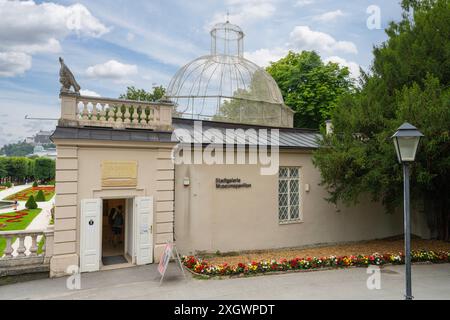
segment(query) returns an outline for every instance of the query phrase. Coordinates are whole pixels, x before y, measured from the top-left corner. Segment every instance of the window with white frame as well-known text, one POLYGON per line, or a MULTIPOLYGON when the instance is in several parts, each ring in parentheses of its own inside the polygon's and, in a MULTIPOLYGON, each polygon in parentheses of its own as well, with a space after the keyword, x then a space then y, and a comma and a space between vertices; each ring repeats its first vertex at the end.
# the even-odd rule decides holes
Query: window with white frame
POLYGON ((300 213, 300 168, 296 167, 280 167, 279 170, 279 221, 280 223, 297 221, 301 220, 300 213))

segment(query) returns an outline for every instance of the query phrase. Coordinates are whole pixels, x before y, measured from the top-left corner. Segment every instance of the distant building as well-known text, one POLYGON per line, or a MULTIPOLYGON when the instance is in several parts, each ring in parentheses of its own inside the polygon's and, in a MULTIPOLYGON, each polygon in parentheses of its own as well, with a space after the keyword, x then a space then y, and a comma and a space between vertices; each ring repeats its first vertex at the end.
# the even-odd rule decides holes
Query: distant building
POLYGON ((44 149, 44 147, 40 145, 36 145, 38 146, 35 146, 32 154, 28 155, 28 157, 36 156, 41 157, 49 158, 55 160, 56 160, 57 155, 56 148, 54 148, 44 149))
POLYGON ((53 131, 45 131, 41 130, 33 136, 31 137, 27 137, 25 140, 25 142, 33 145, 36 146, 44 144, 51 144, 50 136, 52 135, 53 131))

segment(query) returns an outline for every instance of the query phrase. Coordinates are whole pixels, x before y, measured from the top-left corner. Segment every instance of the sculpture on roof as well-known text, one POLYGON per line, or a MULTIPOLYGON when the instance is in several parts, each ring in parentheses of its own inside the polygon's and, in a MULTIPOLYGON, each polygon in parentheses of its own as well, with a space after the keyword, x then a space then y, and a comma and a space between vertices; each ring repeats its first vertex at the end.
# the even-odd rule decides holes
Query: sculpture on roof
POLYGON ((61 65, 60 72, 60 78, 59 80, 62 86, 60 90, 61 93, 70 93, 71 91, 71 87, 73 87, 75 93, 80 94, 79 92, 81 88, 75 79, 74 75, 64 62, 64 61, 60 56, 59 61, 61 65))

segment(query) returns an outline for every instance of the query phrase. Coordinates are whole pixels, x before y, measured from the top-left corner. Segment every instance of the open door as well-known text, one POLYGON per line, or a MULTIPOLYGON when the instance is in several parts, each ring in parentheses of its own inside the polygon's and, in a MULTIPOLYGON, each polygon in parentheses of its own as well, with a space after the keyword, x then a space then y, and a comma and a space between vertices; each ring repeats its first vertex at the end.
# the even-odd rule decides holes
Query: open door
POLYGON ((101 199, 87 199, 81 201, 81 221, 80 228, 81 226, 80 243, 80 266, 81 272, 91 272, 100 270, 101 249, 101 223, 102 201, 101 199))
POLYGON ((136 238, 136 265, 143 265, 153 263, 153 197, 137 197, 135 200, 135 216, 136 226, 135 230, 136 238))

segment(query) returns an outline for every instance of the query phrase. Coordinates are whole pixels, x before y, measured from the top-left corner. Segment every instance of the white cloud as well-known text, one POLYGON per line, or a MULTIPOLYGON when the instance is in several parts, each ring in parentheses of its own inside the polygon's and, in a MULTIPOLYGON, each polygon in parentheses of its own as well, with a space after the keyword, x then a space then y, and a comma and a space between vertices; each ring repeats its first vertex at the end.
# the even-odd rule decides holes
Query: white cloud
POLYGON ((87 76, 94 78, 103 78, 117 80, 124 80, 131 76, 138 74, 138 69, 136 65, 125 64, 114 60, 110 60, 104 63, 88 67, 86 71, 87 76))
POLYGON ((0 52, 0 77, 11 77, 22 74, 31 68, 31 56, 27 54, 20 52, 0 52))
POLYGON ((314 0, 297 0, 295 4, 294 3, 294 7, 304 7, 310 5, 314 3, 314 0))
POLYGON ((94 91, 93 91, 86 89, 81 89, 80 92, 81 95, 85 96, 96 97, 100 97, 101 95, 97 93, 94 91))
MULTIPOLYGON (((269 18, 275 13, 276 9, 275 4, 276 0, 225 0, 225 5, 230 9, 230 13, 228 19, 232 24, 236 24, 242 26, 252 23, 259 20, 269 18)), ((205 29, 208 31, 216 24, 225 22, 227 19, 227 15, 223 13, 215 13, 211 21, 210 21, 205 25, 205 29)))
POLYGON ((321 53, 329 55, 337 52, 357 54, 358 52, 356 45, 352 42, 346 41, 339 41, 335 40, 332 36, 326 33, 311 30, 308 26, 296 26, 290 34, 291 46, 299 50, 315 50, 321 53))
POLYGON ((336 20, 338 18, 344 16, 344 13, 340 10, 336 10, 334 11, 330 11, 317 16, 313 17, 313 20, 326 23, 332 22, 336 20))
MULTIPOLYGON (((9 54, 13 53, 20 53, 30 55, 38 53, 56 53, 61 51, 60 41, 70 34, 74 33, 80 36, 99 37, 108 32, 110 30, 90 13, 86 7, 80 4, 76 4, 69 6, 65 6, 48 2, 38 4, 33 1, 14 1, 0 0, 0 10, 1 14, 0 25, 0 52, 9 54)), ((11 74, 3 65, 0 69, 0 76, 3 74, 11 74)), ((31 60, 29 60, 30 64, 27 69, 31 68, 31 60)))
POLYGON ((332 56, 325 59, 324 60, 325 63, 331 62, 340 64, 342 66, 348 67, 349 70, 352 78, 356 79, 360 77, 361 74, 360 69, 360 65, 354 62, 348 61, 338 56, 332 56))
POLYGON ((266 67, 271 63, 269 62, 273 62, 277 61, 283 57, 287 54, 288 50, 287 48, 281 48, 267 49, 263 48, 252 52, 245 52, 244 56, 249 60, 257 64, 258 66, 262 67, 266 67))

